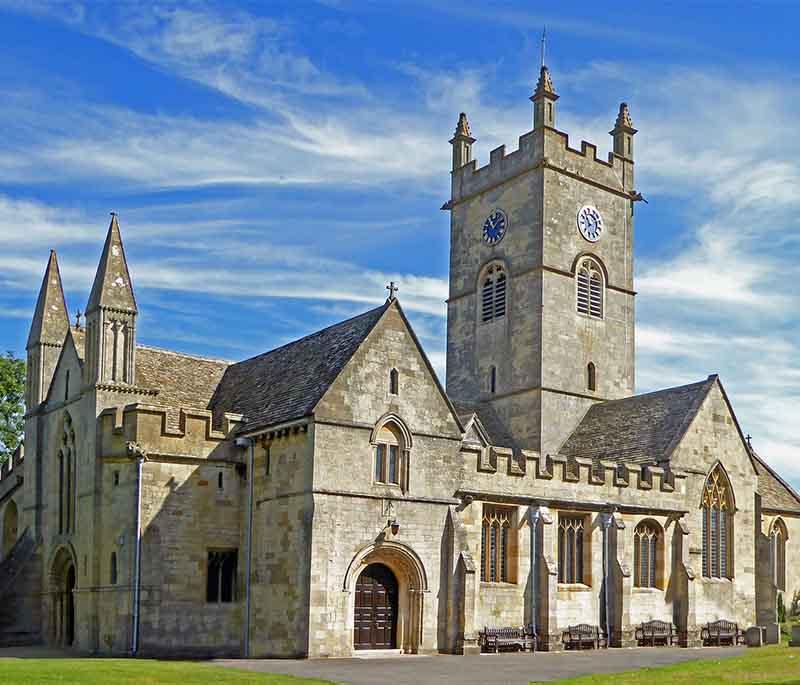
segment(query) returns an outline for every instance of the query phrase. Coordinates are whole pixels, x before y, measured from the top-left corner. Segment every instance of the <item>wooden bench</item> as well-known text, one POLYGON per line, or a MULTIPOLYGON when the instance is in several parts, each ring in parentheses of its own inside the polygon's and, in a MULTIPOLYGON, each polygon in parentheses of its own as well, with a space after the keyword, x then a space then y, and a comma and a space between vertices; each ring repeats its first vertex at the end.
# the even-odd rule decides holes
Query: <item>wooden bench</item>
POLYGON ((598 648, 607 646, 606 637, 600 632, 599 627, 586 624, 579 624, 570 626, 562 633, 562 640, 566 649, 598 648))
POLYGON ((725 645, 734 646, 740 644, 744 644, 744 635, 743 631, 739 629, 738 624, 724 619, 721 619, 717 621, 708 623, 701 629, 701 638, 704 646, 720 646, 725 645))
POLYGON ((532 652, 536 652, 537 642, 537 635, 531 624, 521 627, 485 627, 479 634, 479 643, 482 651, 498 653, 501 648, 516 648, 522 651, 528 650, 532 652))
POLYGON ((676 627, 671 623, 659 620, 652 620, 647 622, 643 622, 635 631, 635 638, 640 646, 655 646, 659 645, 672 646, 677 642, 678 636, 676 627))

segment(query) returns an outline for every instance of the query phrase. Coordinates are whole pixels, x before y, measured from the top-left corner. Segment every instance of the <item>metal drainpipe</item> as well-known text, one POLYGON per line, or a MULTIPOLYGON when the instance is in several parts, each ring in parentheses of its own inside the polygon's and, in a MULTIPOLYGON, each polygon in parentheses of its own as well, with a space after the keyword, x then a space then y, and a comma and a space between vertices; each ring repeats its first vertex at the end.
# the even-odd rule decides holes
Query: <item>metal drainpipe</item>
POLYGON ((136 521, 136 535, 133 596, 133 615, 132 638, 131 655, 136 656, 139 648, 138 639, 139 633, 140 611, 140 595, 141 575, 140 571, 141 563, 141 516, 142 494, 142 474, 144 458, 140 455, 137 459, 137 498, 136 521))
POLYGON ((251 627, 251 578, 252 556, 252 530, 254 495, 254 460, 255 438, 239 438, 236 442, 237 446, 249 448, 248 470, 247 474, 248 480, 248 512, 246 532, 246 549, 245 594, 245 623, 243 656, 248 659, 251 627))
POLYGON ((534 633, 538 634, 537 625, 537 607, 538 575, 537 540, 537 531, 540 512, 538 506, 534 509, 529 510, 529 514, 531 529, 531 573, 532 577, 531 590, 531 623, 534 629, 534 633))
POLYGON ((612 516, 609 514, 604 515, 603 528, 604 562, 604 590, 605 622, 607 646, 610 646, 611 637, 610 634, 610 625, 609 606, 608 589, 610 572, 609 553, 609 534, 612 516))

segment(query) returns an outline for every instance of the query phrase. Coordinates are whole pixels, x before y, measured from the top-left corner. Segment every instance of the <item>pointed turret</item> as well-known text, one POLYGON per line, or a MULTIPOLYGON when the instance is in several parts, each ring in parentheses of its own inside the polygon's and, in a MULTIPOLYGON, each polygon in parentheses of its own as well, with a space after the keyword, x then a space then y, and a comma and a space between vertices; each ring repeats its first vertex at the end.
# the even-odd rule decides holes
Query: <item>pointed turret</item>
POLYGON ((546 127, 555 128, 555 103, 559 97, 556 93, 553 84, 551 75, 547 66, 542 64, 539 77, 535 91, 530 99, 534 104, 534 129, 546 127))
POLYGON ((137 309, 130 276, 126 260, 116 213, 112 213, 112 217, 108 231, 105 244, 87 306, 86 311, 87 315, 99 307, 106 307, 136 313, 137 309))
POLYGON ((69 328, 69 321, 56 252, 51 251, 40 290, 26 346, 28 375, 27 392, 27 405, 29 410, 35 409, 47 395, 60 351, 69 328))
POLYGON ((471 148, 476 139, 472 137, 466 113, 462 112, 459 117, 453 138, 449 141, 453 148, 453 171, 469 163, 472 159, 471 148))
POLYGON ((27 349, 40 343, 59 345, 63 343, 69 327, 69 320, 67 310, 56 252, 51 250, 49 259, 40 290, 27 342, 27 349))
POLYGON ((633 126, 628 105, 623 101, 619 107, 618 115, 614 127, 610 132, 613 138, 613 150, 615 154, 627 160, 633 161, 633 136, 638 132, 633 126))
POLYGON ((116 213, 113 213, 102 254, 86 309, 86 352, 85 371, 87 383, 133 384, 135 377, 135 332, 137 308, 116 213))

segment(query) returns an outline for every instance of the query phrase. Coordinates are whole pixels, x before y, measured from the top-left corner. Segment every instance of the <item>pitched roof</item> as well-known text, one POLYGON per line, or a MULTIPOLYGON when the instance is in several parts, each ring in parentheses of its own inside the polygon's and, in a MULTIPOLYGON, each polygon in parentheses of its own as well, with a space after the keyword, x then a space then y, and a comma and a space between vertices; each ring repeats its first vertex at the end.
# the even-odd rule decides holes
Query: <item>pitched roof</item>
POLYGON ((599 458, 636 463, 648 463, 668 460, 675 445, 682 438, 711 388, 717 381, 717 376, 710 376, 706 381, 617 400, 599 403, 590 408, 581 422, 559 451, 559 454, 570 457, 599 458))
POLYGON ((796 513, 800 513, 800 495, 773 470, 755 451, 751 449, 755 467, 758 477, 758 491, 761 496, 763 508, 772 509, 796 513))
POLYGON ((464 426, 468 425, 473 416, 476 416, 484 430, 491 445, 497 447, 515 447, 513 438, 492 406, 486 402, 481 402, 472 404, 453 400, 453 404, 459 418, 464 426))
POLYGON ((137 311, 133 288, 128 268, 116 214, 113 214, 109 227, 101 258, 86 308, 87 313, 99 307, 106 307, 133 312, 137 311))
POLYGON ((38 343, 56 344, 61 345, 69 327, 69 322, 63 289, 56 252, 51 250, 49 259, 40 290, 26 346, 28 348, 38 343))
POLYGON ((153 403, 170 408, 207 408, 230 362, 204 358, 151 347, 136 345, 136 363, 137 385, 146 388, 158 389, 158 394, 153 403))
POLYGON ((387 301, 384 305, 261 355, 232 365, 227 368, 209 406, 215 413, 230 412, 244 415, 247 423, 242 428, 248 431, 309 415, 392 302, 387 301))

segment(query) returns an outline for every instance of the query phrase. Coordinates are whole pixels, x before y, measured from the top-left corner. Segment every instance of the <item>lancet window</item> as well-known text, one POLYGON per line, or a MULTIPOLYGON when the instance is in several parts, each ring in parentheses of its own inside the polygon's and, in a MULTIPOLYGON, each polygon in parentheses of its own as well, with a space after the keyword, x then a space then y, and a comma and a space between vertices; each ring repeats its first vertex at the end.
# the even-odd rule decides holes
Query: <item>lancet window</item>
POLYGON ((496 264, 489 267, 486 271, 481 283, 481 321, 485 323, 504 317, 506 313, 507 277, 503 265, 496 264))
POLYGON ((601 268, 592 258, 585 258, 580 261, 576 273, 576 300, 578 313, 601 319, 604 317, 604 280, 601 268))
POLYGON ((734 510, 732 494, 729 482, 721 467, 717 466, 711 473, 705 483, 702 502, 702 562, 703 576, 711 578, 732 578, 731 548, 733 517, 734 510))

